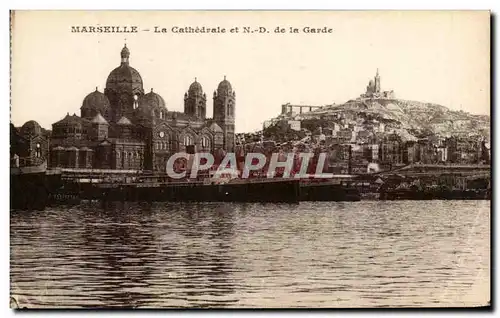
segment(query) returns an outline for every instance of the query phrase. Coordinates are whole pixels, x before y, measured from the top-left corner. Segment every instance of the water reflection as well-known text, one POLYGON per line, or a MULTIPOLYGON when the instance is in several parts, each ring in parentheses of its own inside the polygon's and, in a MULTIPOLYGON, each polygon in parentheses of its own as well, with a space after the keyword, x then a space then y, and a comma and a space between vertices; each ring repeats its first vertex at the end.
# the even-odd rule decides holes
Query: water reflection
POLYGON ((489 298, 489 202, 365 202, 351 203, 250 204, 212 203, 199 204, 175 203, 83 203, 78 206, 55 207, 42 212, 16 212, 11 214, 11 291, 22 307, 132 307, 136 308, 165 307, 316 307, 431 306, 459 306, 484 304, 489 298))
MULTIPOLYGON (((94 284, 85 291, 98 294, 100 302, 113 306, 139 307, 148 297, 147 290, 148 285, 143 282, 151 276, 154 270, 148 263, 149 246, 156 238, 146 225, 144 221, 148 219, 148 215, 152 212, 146 208, 139 210, 137 206, 132 206, 127 203, 117 203, 116 205, 100 212, 98 222, 89 222, 89 220, 82 220, 83 231, 81 233, 85 243, 84 255, 81 260, 88 260, 82 264, 83 271, 95 273, 93 282, 102 282, 102 278, 110 283, 103 286, 99 284, 94 284), (94 251, 100 251, 97 256, 94 251)), ((87 216, 92 212, 92 208, 84 210, 87 216)))

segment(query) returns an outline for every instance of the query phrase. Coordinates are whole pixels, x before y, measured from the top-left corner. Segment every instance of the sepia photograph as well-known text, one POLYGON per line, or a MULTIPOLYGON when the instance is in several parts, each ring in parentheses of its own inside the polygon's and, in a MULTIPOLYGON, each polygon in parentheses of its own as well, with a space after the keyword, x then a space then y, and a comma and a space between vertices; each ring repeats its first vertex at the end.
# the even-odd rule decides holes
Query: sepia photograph
POLYGON ((34 11, 12 10, 10 18, 10 309, 28 309, 325 308, 466 308, 491 306, 491 87, 491 11, 34 11))

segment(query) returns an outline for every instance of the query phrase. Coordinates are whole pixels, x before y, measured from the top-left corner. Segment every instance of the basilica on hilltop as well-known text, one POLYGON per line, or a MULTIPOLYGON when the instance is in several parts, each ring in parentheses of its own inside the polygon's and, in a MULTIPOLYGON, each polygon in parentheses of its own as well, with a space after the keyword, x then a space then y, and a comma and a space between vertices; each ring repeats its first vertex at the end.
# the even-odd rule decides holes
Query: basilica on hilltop
POLYGON ((363 98, 377 98, 394 99, 395 97, 394 91, 381 91, 381 76, 380 78, 378 67, 374 79, 370 80, 366 88, 366 92, 359 97, 363 98))
MULTIPOLYGON (((149 92, 145 92, 143 81, 140 73, 130 65, 130 49, 125 45, 120 53, 120 64, 109 73, 103 93, 96 89, 85 97, 80 108, 80 116, 68 114, 63 118, 52 125, 52 131, 43 150, 46 154, 51 167, 165 171, 167 159, 175 152, 210 152, 215 154, 233 150, 235 141, 235 93, 229 81, 224 78, 213 93, 213 118, 206 118, 207 96, 199 82, 195 79, 184 95, 184 112, 172 111, 168 109, 163 98, 151 88, 149 92)), ((30 125, 36 138, 36 131, 40 131, 38 123, 30 121, 30 125)))

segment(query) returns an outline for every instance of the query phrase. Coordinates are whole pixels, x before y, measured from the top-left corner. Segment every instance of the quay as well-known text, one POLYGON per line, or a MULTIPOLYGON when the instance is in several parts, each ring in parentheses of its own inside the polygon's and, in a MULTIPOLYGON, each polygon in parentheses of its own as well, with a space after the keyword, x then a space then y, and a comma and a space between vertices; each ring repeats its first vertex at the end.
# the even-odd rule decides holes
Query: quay
POLYGON ((154 175, 142 174, 136 171, 126 171, 122 174, 112 171, 87 171, 63 169, 64 186, 58 190, 57 194, 77 196, 82 199, 95 200, 155 201, 208 202, 288 202, 293 203, 299 201, 299 179, 235 179, 228 182, 220 182, 207 179, 203 180, 178 180, 170 179, 165 175, 158 174, 154 175))
POLYGON ((416 164, 378 173, 351 175, 333 175, 331 179, 302 179, 298 182, 294 179, 267 178, 249 179, 234 179, 225 184, 209 184, 207 179, 201 180, 184 179, 180 180, 170 179, 164 174, 154 174, 146 171, 128 170, 72 169, 61 169, 62 177, 66 193, 80 193, 81 197, 88 199, 151 200, 162 201, 225 201, 248 202, 266 201, 274 202, 311 201, 357 201, 368 198, 373 199, 401 200, 406 199, 444 199, 448 200, 471 199, 489 199, 490 165, 424 165, 416 164))
POLYGON ((198 180, 185 179, 181 180, 170 179, 164 174, 154 174, 146 171, 105 169, 72 169, 66 168, 48 169, 43 165, 33 167, 11 168, 11 207, 21 209, 44 209, 46 205, 52 202, 76 202, 80 200, 97 200, 108 201, 112 200, 141 201, 230 202, 288 202, 293 203, 301 201, 358 201, 363 199, 386 200, 429 200, 433 199, 452 200, 489 200, 491 196, 490 167, 484 165, 480 167, 464 166, 432 166, 416 165, 378 173, 359 175, 334 175, 332 179, 292 179, 275 178, 237 179, 221 182, 207 178, 198 180))

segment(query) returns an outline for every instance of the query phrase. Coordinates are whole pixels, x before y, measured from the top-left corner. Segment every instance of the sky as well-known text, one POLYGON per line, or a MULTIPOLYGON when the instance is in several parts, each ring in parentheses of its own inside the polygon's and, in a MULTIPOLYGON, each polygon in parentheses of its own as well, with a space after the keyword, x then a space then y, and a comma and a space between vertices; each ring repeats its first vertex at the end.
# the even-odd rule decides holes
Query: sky
POLYGON ((212 93, 226 75, 236 93, 236 132, 249 132, 261 129, 263 122, 281 113, 281 105, 289 102, 293 104, 322 105, 345 102, 362 94, 378 67, 383 90, 394 90, 397 98, 437 103, 455 110, 462 110, 476 114, 490 114, 490 12, 442 11, 425 12, 399 11, 378 12, 370 11, 253 12, 135 11, 17 11, 13 20, 11 68, 11 120, 17 127, 29 120, 36 120, 46 129, 69 113, 79 115, 83 98, 97 87, 103 93, 108 74, 120 64, 120 52, 125 42, 130 51, 130 65, 140 72, 146 93, 152 89, 163 97, 169 111, 183 111, 183 96, 196 76, 207 95, 207 116, 212 117, 213 110, 212 93), (71 26, 98 26, 138 26, 139 33, 71 33, 71 26), (169 32, 174 27, 216 27, 227 28, 224 34, 183 34, 169 32), (331 33, 314 34, 302 32, 304 27, 333 29, 331 33), (270 33, 242 33, 243 26, 253 29, 265 27, 270 33), (299 29, 299 33, 274 33, 277 27, 287 30, 291 27, 299 29), (168 29, 168 33, 153 33, 155 26, 168 29), (238 26, 239 34, 229 31, 238 26))

